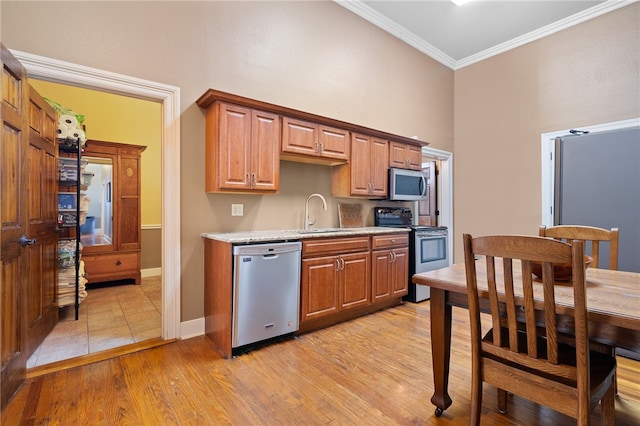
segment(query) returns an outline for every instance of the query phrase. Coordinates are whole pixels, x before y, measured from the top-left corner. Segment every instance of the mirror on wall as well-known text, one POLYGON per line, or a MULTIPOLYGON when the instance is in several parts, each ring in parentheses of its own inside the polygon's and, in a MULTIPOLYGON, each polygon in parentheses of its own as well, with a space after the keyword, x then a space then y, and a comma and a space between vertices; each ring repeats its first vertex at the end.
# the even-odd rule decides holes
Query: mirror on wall
POLYGON ((112 245, 113 237, 113 160, 110 158, 83 156, 82 159, 87 162, 82 177, 82 181, 84 193, 88 202, 87 215, 84 224, 80 226, 81 237, 81 241, 84 247, 91 246, 112 245))

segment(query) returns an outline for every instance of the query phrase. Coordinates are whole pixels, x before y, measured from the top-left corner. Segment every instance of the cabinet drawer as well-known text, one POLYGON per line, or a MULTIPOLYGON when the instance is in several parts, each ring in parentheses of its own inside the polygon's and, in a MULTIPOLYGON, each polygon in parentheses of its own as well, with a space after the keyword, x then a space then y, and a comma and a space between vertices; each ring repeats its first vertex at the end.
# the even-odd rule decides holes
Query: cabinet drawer
POLYGON ((92 275, 107 274, 113 273, 114 275, 124 271, 135 270, 139 268, 139 253, 111 253, 107 254, 83 255, 82 258, 85 262, 90 281, 92 275))
POLYGON ((400 234, 378 235, 372 237, 372 250, 383 248, 398 247, 404 247, 408 246, 408 234, 400 234))
POLYGON ((302 257, 308 257, 331 254, 339 254, 369 250, 369 237, 353 237, 349 238, 340 238, 318 239, 310 241, 303 241, 302 252, 302 257))

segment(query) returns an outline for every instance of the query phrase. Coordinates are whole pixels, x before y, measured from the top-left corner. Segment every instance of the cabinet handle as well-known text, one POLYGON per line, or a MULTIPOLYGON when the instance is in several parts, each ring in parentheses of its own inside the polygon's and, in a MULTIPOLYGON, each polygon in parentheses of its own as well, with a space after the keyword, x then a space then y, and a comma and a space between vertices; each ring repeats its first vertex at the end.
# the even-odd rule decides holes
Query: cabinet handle
POLYGON ((341 270, 344 270, 345 268, 345 263, 344 259, 341 258, 340 261, 341 259, 341 270))
POLYGON ((340 270, 340 260, 338 257, 336 260, 336 272, 340 270))
POLYGON ((257 185, 256 174, 254 173, 253 172, 252 177, 253 182, 252 187, 256 187, 257 185))
POLYGON ((251 177, 249 173, 246 174, 247 185, 248 185, 250 189, 251 187, 251 177))
POLYGON ((396 240, 395 239, 391 239, 391 243, 394 244, 396 243, 396 240))
POLYGON ((320 146, 319 142, 316 142, 316 153, 319 154, 320 154, 320 146))
POLYGON ((117 260, 115 264, 116 266, 120 266, 122 264, 120 260, 117 260))
POLYGON ((320 151, 319 154, 322 154, 324 150, 324 147, 322 141, 319 146, 320 147, 320 151))

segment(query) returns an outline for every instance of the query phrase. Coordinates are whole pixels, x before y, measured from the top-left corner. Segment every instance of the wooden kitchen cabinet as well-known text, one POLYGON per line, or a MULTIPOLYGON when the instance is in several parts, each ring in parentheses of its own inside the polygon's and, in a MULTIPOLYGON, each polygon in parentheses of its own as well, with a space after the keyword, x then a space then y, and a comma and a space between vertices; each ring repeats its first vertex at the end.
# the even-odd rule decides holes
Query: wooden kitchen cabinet
POLYGON ((387 173, 389 161, 389 154, 388 141, 362 134, 353 133, 351 140, 351 160, 349 164, 334 166, 332 170, 332 195, 337 197, 364 196, 371 198, 385 198, 387 194, 387 186, 388 182, 387 173))
POLYGON ((317 160, 326 164, 338 163, 343 163, 349 161, 349 151, 350 147, 349 132, 346 130, 284 116, 282 120, 283 129, 282 134, 281 151, 283 159, 288 159, 287 154, 291 155, 295 158, 301 161, 302 158, 308 158, 310 162, 317 160))
POLYGON ((334 238, 303 241, 301 288, 301 323, 356 308, 370 305, 370 260, 369 237, 351 237, 349 238, 334 238))
POLYGON ((223 102, 217 102, 207 108, 205 158, 205 191, 210 192, 244 192, 273 193, 279 190, 279 163, 280 115, 223 102))
POLYGON ((403 143, 399 142, 391 141, 389 145, 389 167, 394 167, 415 170, 421 170, 422 158, 422 151, 420 146, 403 143))
POLYGON ((408 292, 408 262, 409 258, 408 249, 408 234, 391 234, 393 235, 375 236, 372 237, 372 297, 374 302, 390 299, 406 295, 408 292))
POLYGON ((95 208, 98 216, 93 216, 95 228, 81 229, 81 238, 85 268, 91 283, 128 279, 134 280, 136 284, 141 284, 140 260, 141 238, 141 154, 147 148, 143 146, 93 140, 88 140, 82 156, 88 163, 86 170, 91 170, 92 164, 96 166, 96 171, 87 190, 87 194, 91 199, 88 221, 91 217, 91 209, 95 208))

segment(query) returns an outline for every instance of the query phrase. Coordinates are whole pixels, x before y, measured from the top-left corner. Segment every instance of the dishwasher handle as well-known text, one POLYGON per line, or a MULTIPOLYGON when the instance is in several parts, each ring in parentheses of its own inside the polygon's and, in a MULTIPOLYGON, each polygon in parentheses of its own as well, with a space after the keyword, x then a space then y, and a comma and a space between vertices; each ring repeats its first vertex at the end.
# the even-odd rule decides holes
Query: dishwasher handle
POLYGON ((263 244, 233 245, 233 255, 250 256, 268 256, 301 251, 301 242, 296 242, 274 243, 263 244))

